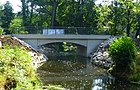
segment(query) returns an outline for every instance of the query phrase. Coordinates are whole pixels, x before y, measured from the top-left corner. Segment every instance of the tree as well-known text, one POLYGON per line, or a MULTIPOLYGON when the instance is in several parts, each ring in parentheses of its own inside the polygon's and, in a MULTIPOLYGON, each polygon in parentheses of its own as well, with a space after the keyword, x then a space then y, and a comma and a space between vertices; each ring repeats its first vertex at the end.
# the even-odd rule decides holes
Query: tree
POLYGON ((126 17, 125 10, 121 5, 119 2, 115 1, 114 2, 113 1, 111 5, 109 5, 110 12, 109 10, 108 20, 108 24, 109 34, 116 36, 117 35, 123 35, 124 34, 124 30, 126 27, 126 20, 125 15, 126 17))
MULTIPOLYGON (((133 3, 132 0, 116 0, 109 5, 96 5, 94 2, 94 0, 21 0, 22 4, 22 16, 23 26, 27 28, 24 29, 27 29, 29 33, 35 32, 36 29, 40 30, 44 27, 46 26, 47 28, 64 27, 82 27, 80 30, 81 30, 83 34, 93 34, 94 32, 99 34, 104 33, 114 35, 122 35, 127 34, 128 36, 137 29, 136 36, 138 35, 139 31, 139 13, 136 13, 134 10, 136 6, 136 3, 133 3), (30 31, 29 25, 32 29, 30 31)), ((75 29, 79 31, 79 30, 79 28, 77 28, 75 29)))
POLYGON ((132 37, 132 34, 135 30, 136 25, 137 21, 134 19, 137 19, 136 14, 133 9, 135 8, 135 4, 137 4, 132 2, 134 1, 130 0, 117 0, 111 3, 113 4, 110 5, 105 5, 102 7, 103 11, 104 12, 99 12, 100 17, 98 18, 101 20, 98 20, 103 29, 101 30, 105 30, 104 29, 109 31, 109 34, 114 35, 122 35, 127 34, 125 35, 129 36, 131 35, 132 37))
POLYGON ((24 27, 22 27, 22 19, 18 18, 16 18, 11 21, 9 29, 8 29, 11 34, 20 34, 27 33, 27 30, 26 32, 24 27))
POLYGON ((36 5, 40 7, 38 10, 40 13, 40 14, 45 13, 50 16, 51 19, 50 24, 50 28, 54 28, 55 24, 56 25, 55 21, 56 23, 56 9, 57 9, 59 4, 61 4, 59 3, 64 1, 62 0, 32 0, 34 1, 36 5))
POLYGON ((23 26, 28 26, 27 16, 28 14, 27 12, 28 8, 27 7, 28 3, 27 5, 27 0, 21 0, 22 4, 22 14, 23 26))
MULTIPOLYGON (((2 14, 2 7, 3 7, 0 3, 0 18, 2 14)), ((0 27, 1 25, 1 17, 0 19, 0 27)))
MULTIPOLYGON (((46 26, 50 28, 60 27, 88 27, 96 29, 97 25, 97 14, 94 1, 92 0, 84 1, 86 0, 76 0, 78 1, 72 0, 66 0, 68 1, 62 0, 21 0, 23 4, 22 5, 22 11, 23 23, 26 22, 28 26, 36 26, 36 28, 42 26, 46 26), (25 5, 26 2, 26 7, 25 5)), ((88 29, 90 30, 89 33, 91 33, 93 29, 88 29)), ((83 29, 82 32, 85 33, 87 32, 83 32, 83 30, 86 31, 86 29, 83 29)), ((28 27, 24 24, 24 25, 26 28, 28 27)), ((83 28, 79 28, 81 29, 83 28)))
POLYGON ((5 31, 7 35, 9 33, 8 29, 10 25, 11 21, 14 17, 13 9, 9 1, 7 1, 5 5, 4 3, 4 8, 2 10, 1 23, 2 21, 1 27, 4 28, 4 33, 5 31))
MULTIPOLYGON (((56 18, 59 25, 59 26, 64 27, 73 27, 81 33, 85 34, 89 34, 90 32, 90 34, 94 32, 93 30, 98 29, 96 28, 97 26, 97 15, 96 6, 94 2, 89 0, 87 1, 82 1, 84 0, 77 1, 74 0, 70 1, 64 2, 58 5, 57 13, 56 14, 56 18)), ((73 28, 70 30, 74 30, 73 28)))
POLYGON ((136 33, 135 34, 135 38, 139 37, 137 36, 140 35, 140 2, 138 0, 135 4, 135 7, 133 9, 134 13, 136 14, 134 19, 136 24, 135 27, 136 33))

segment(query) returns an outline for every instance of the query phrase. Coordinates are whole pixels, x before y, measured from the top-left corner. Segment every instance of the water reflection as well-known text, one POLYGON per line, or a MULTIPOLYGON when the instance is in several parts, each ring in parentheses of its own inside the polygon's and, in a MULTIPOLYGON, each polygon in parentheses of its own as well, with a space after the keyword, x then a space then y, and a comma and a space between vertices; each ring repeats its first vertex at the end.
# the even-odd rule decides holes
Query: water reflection
POLYGON ((116 79, 113 77, 107 74, 106 75, 106 71, 100 68, 96 67, 91 64, 89 59, 85 58, 79 58, 73 59, 73 60, 67 57, 68 58, 60 59, 60 58, 48 60, 43 66, 39 68, 38 72, 43 81, 45 85, 48 84, 56 85, 60 85, 68 90, 140 90, 140 86, 139 85, 131 84, 125 81, 116 79))
POLYGON ((115 83, 115 78, 114 78, 111 76, 107 75, 103 75, 103 76, 98 77, 94 79, 93 80, 92 89, 90 90, 108 90, 110 85, 113 85, 111 84, 115 83))
MULTIPOLYGON (((110 88, 112 87, 110 86, 113 84, 112 80, 114 79, 110 80, 109 79, 109 78, 103 75, 104 76, 98 76, 100 77, 96 76, 92 77, 91 78, 82 76, 83 77, 76 80, 74 79, 64 79, 63 81, 63 79, 50 81, 46 82, 46 84, 61 85, 63 86, 61 87, 64 87, 68 90, 114 90, 110 88), (94 78, 97 77, 99 78, 94 78), (104 78, 105 77, 107 78, 104 78)), ((114 89, 115 90, 122 90, 120 89, 114 89)), ((59 78, 58 76, 57 78, 59 78)))
POLYGON ((55 59, 47 60, 47 62, 41 67, 39 68, 45 70, 45 71, 54 72, 61 72, 59 73, 66 72, 73 72, 81 69, 86 68, 88 62, 86 61, 88 60, 83 59, 85 60, 81 59, 77 60, 77 58, 75 59, 68 58, 66 59, 59 58, 55 59))

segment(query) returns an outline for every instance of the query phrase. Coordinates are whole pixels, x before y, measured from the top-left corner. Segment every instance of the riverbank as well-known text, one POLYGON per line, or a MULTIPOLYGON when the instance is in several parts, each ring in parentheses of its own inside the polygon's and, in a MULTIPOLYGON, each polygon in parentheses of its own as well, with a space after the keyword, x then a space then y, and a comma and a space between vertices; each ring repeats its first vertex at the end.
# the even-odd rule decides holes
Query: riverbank
POLYGON ((0 90, 13 90, 11 89, 18 90, 43 90, 41 89, 42 85, 38 78, 37 79, 36 71, 36 67, 32 64, 32 60, 30 55, 27 52, 27 51, 17 47, 18 46, 13 46, 15 47, 11 48, 8 46, 2 46, 4 47, 0 48, 0 61, 1 59, 0 67, 1 65, 0 70, 0 90))
POLYGON ((37 67, 41 65, 46 59, 42 54, 40 54, 30 47, 29 45, 22 41, 14 37, 7 35, 1 35, 0 38, 0 61, 1 59, 0 66, 0 90, 13 90, 11 89, 18 90, 22 90, 20 89, 29 90, 38 90, 42 88, 42 84, 41 83, 37 77, 36 72, 37 67))
MULTIPOLYGON (((110 74, 115 75, 116 78, 119 78, 126 79, 131 82, 139 84, 140 80, 140 72, 139 74, 140 70, 140 56, 138 52, 137 52, 136 56, 136 60, 135 64, 136 63, 135 67, 135 71, 132 72, 134 73, 126 73, 126 71, 124 75, 121 71, 121 73, 118 72, 114 73, 114 70, 112 74, 112 70, 114 69, 115 63, 112 61, 110 56, 108 52, 109 52, 108 49, 110 45, 116 38, 110 38, 110 39, 105 41, 99 45, 97 49, 91 56, 91 63, 94 65, 98 66, 102 68, 107 69, 107 72, 108 70, 110 74)), ((127 62, 123 62, 121 63, 125 63, 127 62)), ((136 46, 139 47, 139 45, 136 46)), ((125 53, 127 53, 126 51, 125 53)), ((123 56, 122 58, 124 58, 123 56)))
POLYGON ((28 53, 31 57, 32 61, 32 64, 37 68, 41 66, 42 64, 43 66, 44 61, 45 63, 48 58, 44 55, 40 53, 39 53, 29 45, 23 41, 15 37, 13 37, 9 35, 1 35, 0 38, 0 45, 1 49, 3 46, 7 46, 8 44, 9 48, 13 48, 15 46, 20 47, 18 48, 26 49, 28 53))
POLYGON ((91 61, 91 63, 94 65, 107 69, 111 68, 113 65, 113 61, 112 61, 110 56, 109 55, 108 51, 109 45, 118 37, 110 37, 109 39, 103 42, 99 45, 95 51, 92 51, 94 52, 90 55, 91 61))

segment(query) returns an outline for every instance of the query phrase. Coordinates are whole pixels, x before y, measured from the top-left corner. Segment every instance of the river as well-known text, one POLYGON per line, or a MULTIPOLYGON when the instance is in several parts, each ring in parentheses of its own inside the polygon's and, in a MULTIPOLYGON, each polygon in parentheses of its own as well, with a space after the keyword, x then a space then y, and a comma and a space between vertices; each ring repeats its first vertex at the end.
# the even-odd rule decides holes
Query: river
POLYGON ((52 85, 60 85, 68 90, 140 90, 140 85, 135 84, 131 84, 125 81, 116 79, 110 75, 106 73, 106 70, 100 68, 92 65, 90 62, 91 61, 87 58, 81 57, 76 57, 72 58, 69 56, 64 57, 50 58, 49 57, 49 61, 48 59, 45 64, 38 69, 39 77, 40 75, 41 79, 45 85, 51 84, 52 85))

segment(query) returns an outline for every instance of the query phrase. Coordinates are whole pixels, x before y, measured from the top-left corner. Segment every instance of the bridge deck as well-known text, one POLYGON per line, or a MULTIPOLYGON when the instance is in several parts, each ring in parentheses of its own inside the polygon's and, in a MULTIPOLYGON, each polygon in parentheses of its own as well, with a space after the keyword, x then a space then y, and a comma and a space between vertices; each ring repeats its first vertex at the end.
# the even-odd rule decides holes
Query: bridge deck
POLYGON ((109 38, 111 36, 109 35, 49 35, 35 34, 12 34, 12 36, 13 36, 24 39, 57 39, 55 40, 59 39, 63 40, 64 39, 70 40, 68 39, 79 40, 101 40, 99 39, 105 40, 109 38))

